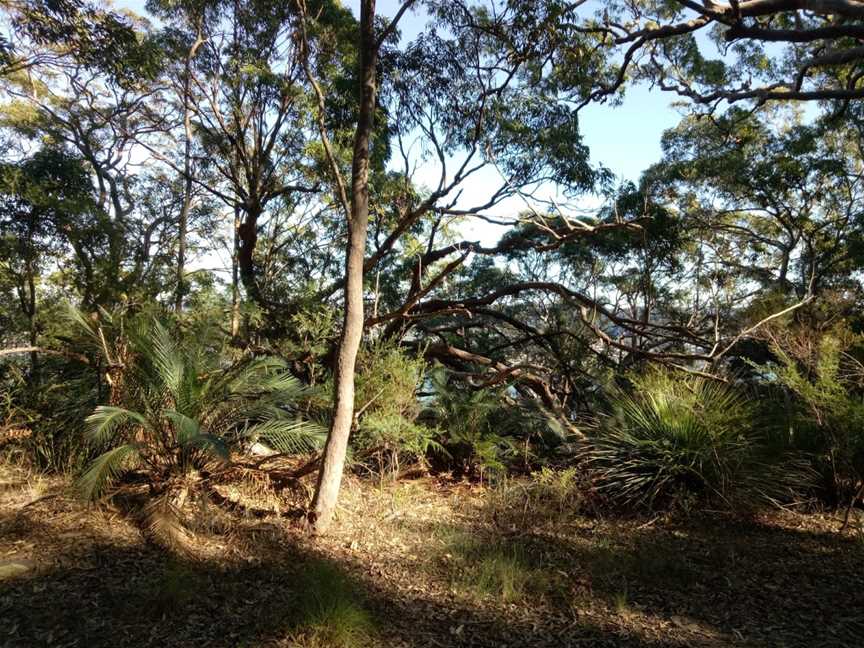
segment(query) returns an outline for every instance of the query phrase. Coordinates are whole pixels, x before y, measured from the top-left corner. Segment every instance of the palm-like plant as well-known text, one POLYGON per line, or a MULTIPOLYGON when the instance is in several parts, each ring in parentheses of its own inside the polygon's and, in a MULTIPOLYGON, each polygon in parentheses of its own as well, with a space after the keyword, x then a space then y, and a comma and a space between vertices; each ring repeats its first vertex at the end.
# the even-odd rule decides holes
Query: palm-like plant
POLYGON ((228 462, 231 449, 262 438, 284 453, 307 451, 319 446, 324 436, 323 427, 299 417, 293 407, 304 394, 305 387, 287 371, 283 361, 273 358, 256 358, 226 367, 219 366, 218 355, 192 345, 182 345, 158 322, 152 321, 128 334, 130 366, 123 367, 123 392, 119 399, 123 403, 100 406, 87 418, 87 431, 93 442, 108 449, 95 459, 80 479, 81 490, 89 498, 96 498, 127 469, 138 468, 145 472, 156 492, 164 492, 176 478, 187 476, 193 471, 228 462))
POLYGON ((503 393, 500 389, 460 389, 451 383, 449 373, 439 365, 428 372, 428 377, 434 396, 423 416, 438 425, 442 432, 441 445, 452 459, 458 471, 471 471, 477 468, 494 472, 505 470, 505 458, 516 454, 517 449, 513 439, 505 434, 509 431, 504 424, 496 425, 496 417, 506 406, 503 393))
POLYGON ((600 420, 582 452, 582 457, 598 490, 621 504, 650 507, 681 495, 741 501, 759 498, 778 499, 806 479, 799 466, 784 457, 771 457, 768 441, 755 424, 753 405, 739 392, 727 384, 692 376, 684 378, 668 372, 656 371, 636 379, 633 391, 616 390, 612 395, 612 413, 600 420))

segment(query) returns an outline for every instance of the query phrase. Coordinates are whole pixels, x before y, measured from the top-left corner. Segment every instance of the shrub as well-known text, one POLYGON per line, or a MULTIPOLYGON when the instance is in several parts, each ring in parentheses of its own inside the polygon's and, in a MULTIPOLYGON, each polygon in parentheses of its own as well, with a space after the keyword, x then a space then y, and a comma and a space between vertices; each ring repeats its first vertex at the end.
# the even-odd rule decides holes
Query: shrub
POLYGON ((353 447, 356 452, 355 459, 376 462, 378 470, 391 469, 396 471, 403 461, 424 461, 427 453, 435 446, 434 431, 416 422, 421 409, 416 393, 423 380, 425 364, 422 357, 411 357, 395 344, 380 342, 365 347, 359 355, 355 395, 355 409, 358 421, 353 437, 353 447))
MULTIPOLYGON (((182 480, 194 472, 228 460, 230 449, 263 438, 283 452, 307 451, 318 446, 324 437, 320 426, 296 417, 290 407, 304 394, 304 387, 286 371, 284 363, 276 358, 247 359, 223 367, 218 355, 196 346, 194 340, 179 341, 163 325, 152 319, 145 324, 126 331, 122 341, 124 365, 112 374, 111 404, 97 407, 87 419, 87 433, 93 443, 104 450, 80 478, 80 487, 87 498, 97 497, 126 470, 137 468, 145 475, 154 493, 167 495, 182 480)), ((82 319, 81 323, 98 339, 105 338, 97 323, 82 319)))
POLYGON ((756 428, 754 407, 738 390, 727 384, 691 375, 683 376, 659 370, 634 379, 632 393, 619 389, 611 394, 612 412, 600 419, 580 454, 598 491, 614 502, 632 506, 652 508, 673 502, 684 504, 699 498, 718 500, 728 505, 781 499, 789 496, 808 477, 799 464, 785 456, 772 456, 768 435, 756 428))
POLYGON ((763 374, 777 383, 793 397, 789 409, 792 414, 788 422, 788 443, 807 455, 820 476, 823 494, 834 503, 854 502, 864 483, 864 365, 859 358, 864 354, 864 338, 840 327, 822 333, 809 330, 788 331, 783 334, 775 332, 771 335, 771 348, 778 361, 761 367, 763 374))
POLYGON ((433 394, 432 399, 424 413, 424 418, 439 428, 441 446, 445 449, 454 471, 460 474, 479 472, 504 473, 507 467, 506 461, 518 454, 519 448, 513 438, 505 434, 507 425, 496 425, 496 420, 507 407, 502 389, 478 389, 462 386, 452 381, 449 373, 442 367, 435 367, 429 373, 429 383, 433 394))

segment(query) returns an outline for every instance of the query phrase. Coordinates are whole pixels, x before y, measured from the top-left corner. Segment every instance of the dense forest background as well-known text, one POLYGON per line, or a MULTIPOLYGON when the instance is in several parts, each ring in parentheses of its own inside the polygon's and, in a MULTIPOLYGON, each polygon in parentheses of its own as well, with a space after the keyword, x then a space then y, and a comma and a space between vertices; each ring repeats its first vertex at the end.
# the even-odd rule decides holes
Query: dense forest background
POLYGON ((3 429, 35 466, 76 475, 85 494, 96 499, 143 478, 156 502, 170 509, 240 470, 283 481, 318 474, 307 522, 322 534, 330 524, 345 463, 355 472, 397 476, 418 471, 484 481, 564 469, 598 507, 645 511, 709 503, 738 511, 773 505, 840 508, 847 520, 864 492, 864 357, 862 353, 862 11, 856 2, 513 2, 407 1, 385 16, 364 0, 356 12, 336 1, 152 0, 146 18, 118 8, 76 0, 3 1, 0 211, 0 371, 3 429), (634 183, 616 181, 616 172, 589 158, 578 119, 585 106, 616 105, 633 85, 679 96, 680 123, 662 135, 662 156, 634 183), (272 467, 292 456, 305 457, 299 468, 272 467), (415 37, 402 38, 399 22, 410 19, 415 37))
MULTIPOLYGON (((370 0, 148 0, 133 7, 90 0, 0 0, 0 619, 0 644, 12 646, 570 646, 858 646, 864 631, 861 573, 864 495, 864 3, 851 0, 615 0, 405 0, 377 5, 370 0), (655 159, 630 180, 587 146, 584 115, 610 115, 626 101, 645 133, 674 115, 655 159), (651 97, 640 117, 632 97, 651 97), (659 118, 654 99, 674 104, 659 118)), ((611 116, 592 126, 590 141, 621 141, 611 116)), ((647 154, 635 140, 622 154, 643 161, 647 154)))

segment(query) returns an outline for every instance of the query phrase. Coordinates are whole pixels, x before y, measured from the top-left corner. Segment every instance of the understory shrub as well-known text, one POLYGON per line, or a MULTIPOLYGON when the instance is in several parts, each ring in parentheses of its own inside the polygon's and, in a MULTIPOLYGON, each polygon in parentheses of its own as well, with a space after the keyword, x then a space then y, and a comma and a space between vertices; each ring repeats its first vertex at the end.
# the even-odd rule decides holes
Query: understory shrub
POLYGON ((772 352, 778 361, 760 367, 766 377, 782 387, 790 398, 786 402, 788 442, 808 458, 820 477, 819 490, 824 500, 836 505, 847 504, 861 498, 864 487, 864 361, 864 338, 841 327, 823 332, 806 330, 774 332, 770 335, 772 352))
POLYGON ((425 362, 422 357, 410 355, 394 343, 377 342, 364 347, 359 354, 355 393, 355 408, 357 423, 351 439, 355 463, 380 472, 387 470, 397 471, 402 463, 425 462, 428 452, 442 450, 435 440, 436 431, 416 421, 422 409, 417 397, 417 392, 424 379, 425 362))
POLYGON ((616 389, 611 395, 612 411, 598 420, 580 454, 596 490, 614 503, 637 507, 652 508, 672 504, 686 505, 698 500, 713 500, 729 506, 790 499, 810 479, 805 467, 791 455, 776 453, 767 430, 758 424, 754 404, 732 385, 689 374, 685 375, 656 370, 632 379, 632 390, 616 389))
MULTIPOLYGON (((86 420, 88 438, 102 451, 80 478, 79 484, 86 497, 97 498, 125 471, 135 469, 145 477, 155 495, 164 495, 168 502, 190 475, 209 473, 228 462, 231 450, 261 439, 285 453, 304 452, 319 447, 325 434, 320 426, 297 416, 292 407, 304 394, 305 387, 289 373, 281 360, 268 357, 242 359, 238 362, 222 364, 219 354, 197 345, 193 339, 177 340, 177 335, 155 320, 148 319, 124 330, 123 338, 115 337, 115 347, 123 347, 123 364, 109 375, 112 387, 108 404, 98 406, 86 420)), ((97 342, 106 338, 99 322, 81 317, 80 324, 97 342)))
POLYGON ((428 425, 437 427, 440 431, 440 442, 445 452, 445 463, 457 474, 485 473, 500 474, 506 471, 507 461, 518 454, 519 447, 515 439, 506 434, 506 426, 496 426, 496 418, 505 407, 503 389, 473 389, 451 379, 451 375, 443 367, 435 366, 428 373, 428 382, 432 395, 422 418, 428 425))
POLYGON ((0 444, 8 434, 23 459, 38 470, 67 474, 78 473, 94 455, 94 448, 80 433, 84 420, 97 403, 99 376, 98 368, 76 359, 46 354, 39 359, 39 383, 33 382, 28 370, 30 363, 29 356, 12 355, 0 363, 0 444))

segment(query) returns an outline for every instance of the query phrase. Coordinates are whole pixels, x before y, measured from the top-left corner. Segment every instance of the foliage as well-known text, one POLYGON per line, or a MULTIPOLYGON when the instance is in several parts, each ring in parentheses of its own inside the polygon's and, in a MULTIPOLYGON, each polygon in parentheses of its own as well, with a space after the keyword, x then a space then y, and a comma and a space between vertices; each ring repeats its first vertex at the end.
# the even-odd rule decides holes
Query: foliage
MULTIPOLYGON (((181 344, 163 324, 153 320, 136 325, 125 333, 128 348, 121 374, 115 373, 111 404, 98 406, 87 419, 87 434, 95 445, 110 448, 94 461, 79 481, 86 497, 96 498, 127 469, 140 467, 158 489, 173 477, 203 469, 213 462, 227 462, 232 448, 262 439, 286 453, 307 451, 319 446, 323 431, 316 425, 291 414, 291 408, 304 393, 304 387, 286 371, 285 362, 267 357, 242 360, 229 366, 220 366, 218 357, 187 339, 181 344)), ((79 323, 96 341, 105 338, 101 328, 81 316, 79 323)))
POLYGON ((580 454, 597 490, 614 502, 641 507, 654 508, 670 504, 686 505, 694 499, 716 500, 729 505, 787 498, 794 488, 806 485, 801 472, 788 460, 784 466, 768 455, 769 447, 765 433, 757 428, 753 403, 733 386, 696 376, 683 376, 667 371, 656 370, 633 378, 632 391, 619 388, 611 395, 612 411, 600 419, 580 454))
POLYGON ((357 648, 369 645, 375 634, 375 625, 371 616, 361 603, 359 590, 349 577, 332 564, 319 560, 306 563, 297 581, 298 605, 292 612, 292 623, 296 628, 296 637, 301 640, 301 645, 310 647, 357 648))
POLYGON ((763 371, 792 395, 790 442, 810 457, 822 478, 822 486, 829 499, 837 503, 848 502, 864 480, 864 354, 864 339, 841 326, 821 332, 804 329, 774 332, 771 338, 771 350, 779 361, 763 366, 763 371))
POLYGON ((553 528, 566 520, 571 520, 589 510, 593 510, 588 480, 581 466, 557 467, 542 465, 540 470, 534 471, 526 478, 501 479, 489 493, 486 500, 489 515, 499 524, 505 527, 535 532, 539 529, 553 528))
POLYGON ((555 579, 544 569, 541 548, 532 543, 518 540, 494 539, 455 529, 445 528, 438 533, 442 543, 441 558, 448 565, 453 584, 459 589, 480 598, 493 598, 508 603, 515 603, 530 596, 534 597, 542 595, 552 588, 555 579))
POLYGON ((502 417, 504 395, 501 389, 471 389, 451 380, 450 374, 442 367, 438 366, 428 371, 428 379, 433 395, 423 417, 434 423, 440 431, 440 443, 446 451, 453 470, 458 473, 471 473, 475 471, 487 471, 493 474, 506 472, 506 461, 517 455, 519 449, 514 439, 505 435, 506 428, 495 426, 502 417))
POLYGON ((356 460, 368 465, 374 463, 377 470, 397 471, 403 462, 424 462, 428 453, 442 451, 434 437, 436 431, 416 422, 422 408, 416 396, 424 378, 425 363, 422 357, 413 356, 391 342, 378 341, 363 348, 358 358, 358 372, 355 395, 356 429, 351 437, 356 460))

